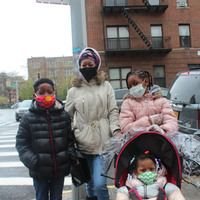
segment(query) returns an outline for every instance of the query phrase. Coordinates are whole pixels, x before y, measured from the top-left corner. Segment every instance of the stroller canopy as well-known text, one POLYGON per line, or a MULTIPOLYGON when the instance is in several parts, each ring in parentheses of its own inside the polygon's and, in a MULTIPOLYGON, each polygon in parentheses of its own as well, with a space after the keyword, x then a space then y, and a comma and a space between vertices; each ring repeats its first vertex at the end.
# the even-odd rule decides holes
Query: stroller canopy
POLYGON ((124 186, 127 178, 129 164, 134 155, 138 155, 145 152, 146 151, 148 151, 153 154, 156 158, 160 158, 162 163, 165 167, 167 170, 167 178, 168 182, 170 182, 176 185, 180 188, 181 188, 181 165, 179 155, 177 150, 175 146, 171 141, 171 140, 164 135, 161 134, 157 132, 151 131, 147 131, 149 132, 144 132, 140 133, 128 141, 122 148, 120 152, 117 157, 115 171, 115 186, 119 188, 120 187, 124 186))

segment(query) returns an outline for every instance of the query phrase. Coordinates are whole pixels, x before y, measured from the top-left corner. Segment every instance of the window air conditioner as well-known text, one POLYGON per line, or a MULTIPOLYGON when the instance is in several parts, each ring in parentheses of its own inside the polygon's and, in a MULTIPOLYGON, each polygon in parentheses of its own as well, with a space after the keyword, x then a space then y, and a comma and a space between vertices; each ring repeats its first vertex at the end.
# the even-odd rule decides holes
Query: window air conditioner
POLYGON ((179 7, 187 7, 187 4, 184 0, 183 2, 179 2, 179 7))

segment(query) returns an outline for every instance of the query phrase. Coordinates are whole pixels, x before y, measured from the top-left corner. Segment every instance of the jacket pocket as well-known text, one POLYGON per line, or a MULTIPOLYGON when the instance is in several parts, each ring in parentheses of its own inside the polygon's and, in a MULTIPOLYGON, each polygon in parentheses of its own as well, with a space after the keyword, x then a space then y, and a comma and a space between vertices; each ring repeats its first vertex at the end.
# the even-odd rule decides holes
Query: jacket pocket
POLYGON ((98 154, 97 151, 99 149, 102 142, 100 128, 99 129, 99 124, 97 123, 92 122, 92 123, 88 125, 86 124, 81 131, 78 129, 75 130, 75 135, 76 139, 78 142, 78 146, 81 151, 87 154, 98 154))

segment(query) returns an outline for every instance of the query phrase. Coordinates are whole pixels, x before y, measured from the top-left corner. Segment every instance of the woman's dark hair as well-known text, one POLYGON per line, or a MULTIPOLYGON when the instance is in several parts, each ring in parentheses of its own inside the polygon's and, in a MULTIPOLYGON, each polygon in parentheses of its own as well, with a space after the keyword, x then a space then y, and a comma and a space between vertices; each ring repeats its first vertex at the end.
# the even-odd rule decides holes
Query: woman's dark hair
POLYGON ((134 161, 129 165, 128 171, 132 174, 134 170, 138 169, 137 168, 137 165, 139 160, 143 160, 150 159, 156 164, 155 158, 152 154, 148 154, 142 153, 143 154, 139 154, 139 155, 135 157, 134 161))
POLYGON ((128 83, 128 79, 131 75, 136 74, 134 75, 138 75, 139 78, 143 80, 146 78, 150 79, 149 80, 149 82, 148 89, 150 89, 153 84, 152 81, 152 77, 148 71, 138 70, 134 70, 136 71, 130 72, 126 75, 126 83, 128 90, 129 88, 128 83))
POLYGON ((34 87, 34 92, 36 93, 38 89, 38 86, 44 83, 47 83, 51 85, 54 91, 54 85, 53 81, 47 78, 42 78, 37 80, 36 80, 33 87, 34 87))

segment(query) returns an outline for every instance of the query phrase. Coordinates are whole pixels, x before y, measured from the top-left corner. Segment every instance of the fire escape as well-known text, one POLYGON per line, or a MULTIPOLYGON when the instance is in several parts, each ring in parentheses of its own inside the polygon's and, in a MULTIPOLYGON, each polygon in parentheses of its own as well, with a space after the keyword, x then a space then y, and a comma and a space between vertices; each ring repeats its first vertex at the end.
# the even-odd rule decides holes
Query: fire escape
POLYGON ((107 55, 130 53, 167 53, 171 51, 171 37, 163 37, 162 35, 158 37, 147 36, 142 29, 140 23, 131 17, 132 13, 140 13, 142 12, 147 13, 150 15, 156 15, 156 13, 163 14, 168 7, 167 0, 134 0, 134 5, 130 5, 130 1, 124 0, 102 0, 102 7, 103 25, 105 28, 104 19, 109 15, 116 14, 118 13, 125 17, 129 25, 136 31, 137 37, 128 36, 124 37, 109 37, 107 32, 107 39, 104 33, 104 38, 106 45, 106 51, 107 55))

